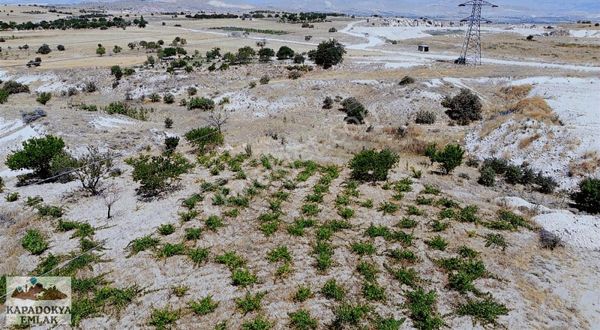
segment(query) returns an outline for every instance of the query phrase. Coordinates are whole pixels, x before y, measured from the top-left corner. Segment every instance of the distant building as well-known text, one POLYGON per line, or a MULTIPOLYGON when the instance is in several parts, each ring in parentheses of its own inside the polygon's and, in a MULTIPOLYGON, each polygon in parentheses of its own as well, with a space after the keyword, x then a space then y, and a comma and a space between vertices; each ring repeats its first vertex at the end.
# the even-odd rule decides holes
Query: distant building
POLYGON ((418 51, 423 52, 429 52, 429 46, 424 44, 420 44, 422 45, 418 45, 418 51))

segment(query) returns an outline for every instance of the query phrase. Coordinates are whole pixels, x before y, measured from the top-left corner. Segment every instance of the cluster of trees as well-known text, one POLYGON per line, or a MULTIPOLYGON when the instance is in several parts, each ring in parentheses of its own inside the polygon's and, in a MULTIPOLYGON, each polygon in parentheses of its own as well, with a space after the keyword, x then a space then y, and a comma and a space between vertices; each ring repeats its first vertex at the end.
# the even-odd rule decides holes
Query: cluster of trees
MULTIPOLYGON (((125 28, 132 25, 132 21, 126 20, 119 17, 115 17, 111 19, 107 19, 103 17, 99 18, 92 18, 92 19, 77 17, 70 18, 58 19, 49 21, 43 20, 39 22, 32 22, 30 21, 22 23, 0 21, 0 30, 33 30, 42 28, 43 29, 58 29, 62 30, 69 29, 105 29, 113 27, 125 28)), ((145 27, 145 22, 143 25, 139 20, 136 26, 145 27)))
POLYGON ((301 12, 299 13, 282 13, 280 16, 280 20, 283 22, 298 23, 300 22, 305 23, 322 22, 326 20, 327 16, 344 16, 344 14, 334 13, 305 12, 301 12))
POLYGON ((480 177, 477 181, 482 185, 490 187, 495 186, 497 176, 503 176, 506 182, 511 185, 520 184, 527 186, 531 186, 536 190, 542 193, 549 194, 554 192, 558 185, 556 181, 552 177, 544 175, 541 171, 535 172, 529 165, 525 163, 521 165, 510 164, 507 160, 498 158, 490 158, 485 160, 480 168, 480 177))
POLYGON ((216 13, 212 14, 200 13, 198 13, 193 15, 189 14, 185 15, 186 18, 195 19, 234 19, 239 18, 239 16, 234 14, 227 13, 227 14, 216 13))

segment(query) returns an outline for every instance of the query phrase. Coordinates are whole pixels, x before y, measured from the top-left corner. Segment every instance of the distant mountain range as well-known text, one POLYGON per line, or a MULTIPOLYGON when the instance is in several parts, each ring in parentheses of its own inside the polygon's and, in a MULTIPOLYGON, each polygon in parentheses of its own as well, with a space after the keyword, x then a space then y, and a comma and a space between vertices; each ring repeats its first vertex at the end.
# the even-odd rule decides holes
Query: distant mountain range
MULTIPOLYGON (((142 11, 171 10, 195 10, 239 12, 254 10, 265 9, 299 11, 331 11, 362 15, 378 14, 388 16, 423 16, 445 18, 463 18, 469 15, 467 8, 457 6, 466 0, 451 1, 429 0, 365 0, 361 1, 335 0, 297 0, 293 1, 269 0, 110 0, 106 1, 74 0, 20 0, 16 3, 74 4, 97 5, 118 9, 132 8, 142 11)), ((489 18, 506 18, 510 20, 541 21, 551 21, 582 18, 600 20, 600 0, 550 0, 541 2, 529 0, 491 0, 500 7, 485 9, 484 15, 489 18)))

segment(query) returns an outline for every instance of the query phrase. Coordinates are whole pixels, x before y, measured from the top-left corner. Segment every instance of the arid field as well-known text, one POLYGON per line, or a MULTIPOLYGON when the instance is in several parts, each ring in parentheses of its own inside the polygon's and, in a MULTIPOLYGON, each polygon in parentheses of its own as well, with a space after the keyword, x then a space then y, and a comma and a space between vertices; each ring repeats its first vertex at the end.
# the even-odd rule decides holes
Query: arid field
MULTIPOLYGON (((157 13, 142 14, 147 26, 71 29, 0 30, 0 271, 0 296, 6 292, 6 276, 70 276, 72 285, 72 311, 70 327, 85 329, 484 329, 597 329, 600 322, 600 216, 593 211, 600 195, 589 197, 587 209, 576 200, 582 181, 600 176, 600 28, 591 24, 531 25, 485 24, 482 28, 482 66, 453 64, 461 50, 465 28, 459 22, 344 16, 304 25, 267 18, 196 19, 157 13), (30 140, 59 137, 65 145, 42 167, 21 165, 45 158, 35 151, 16 158, 30 140), (392 153, 395 160, 382 178, 372 169, 357 175, 357 156, 372 150, 392 153), (325 69, 311 53, 333 38, 345 47, 343 61, 325 69), (479 104, 478 118, 456 119, 451 112, 457 94, 479 104), (447 165, 448 145, 463 151, 457 164, 447 165), (293 54, 279 58, 281 47, 290 47, 293 54), (419 44, 428 44, 430 52, 416 51, 419 44), (46 54, 39 53, 44 44, 52 50, 46 54)), ((0 21, 22 23, 69 17, 44 7, 0 5, 0 21)), ((130 21, 142 18, 132 12, 107 11, 101 14, 130 21)), ((80 8, 59 8, 76 13, 80 8)), ((370 160, 360 166, 376 166, 370 160)))

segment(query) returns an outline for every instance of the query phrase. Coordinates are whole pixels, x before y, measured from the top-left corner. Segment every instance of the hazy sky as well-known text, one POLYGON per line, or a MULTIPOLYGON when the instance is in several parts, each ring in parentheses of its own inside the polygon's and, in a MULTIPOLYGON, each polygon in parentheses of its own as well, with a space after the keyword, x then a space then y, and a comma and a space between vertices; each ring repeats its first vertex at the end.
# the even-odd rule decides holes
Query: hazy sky
MULTIPOLYGON (((272 7, 299 10, 329 10, 346 11, 351 10, 379 12, 388 12, 424 15, 446 15, 461 14, 466 9, 456 7, 462 2, 468 0, 291 0, 162 0, 145 0, 144 4, 150 4, 154 2, 179 3, 186 7, 199 7, 209 4, 214 8, 220 8, 224 10, 236 8, 240 9, 259 8, 267 6, 272 7)), ((490 0, 501 7, 486 10, 486 15, 542 16, 547 15, 555 16, 574 15, 581 15, 600 18, 600 0, 548 0, 544 1, 528 0, 490 0)), ((42 3, 64 3, 91 2, 94 0, 0 0, 0 3, 29 3, 33 2, 42 3)), ((97 2, 126 1, 128 0, 98 0, 97 2)))

